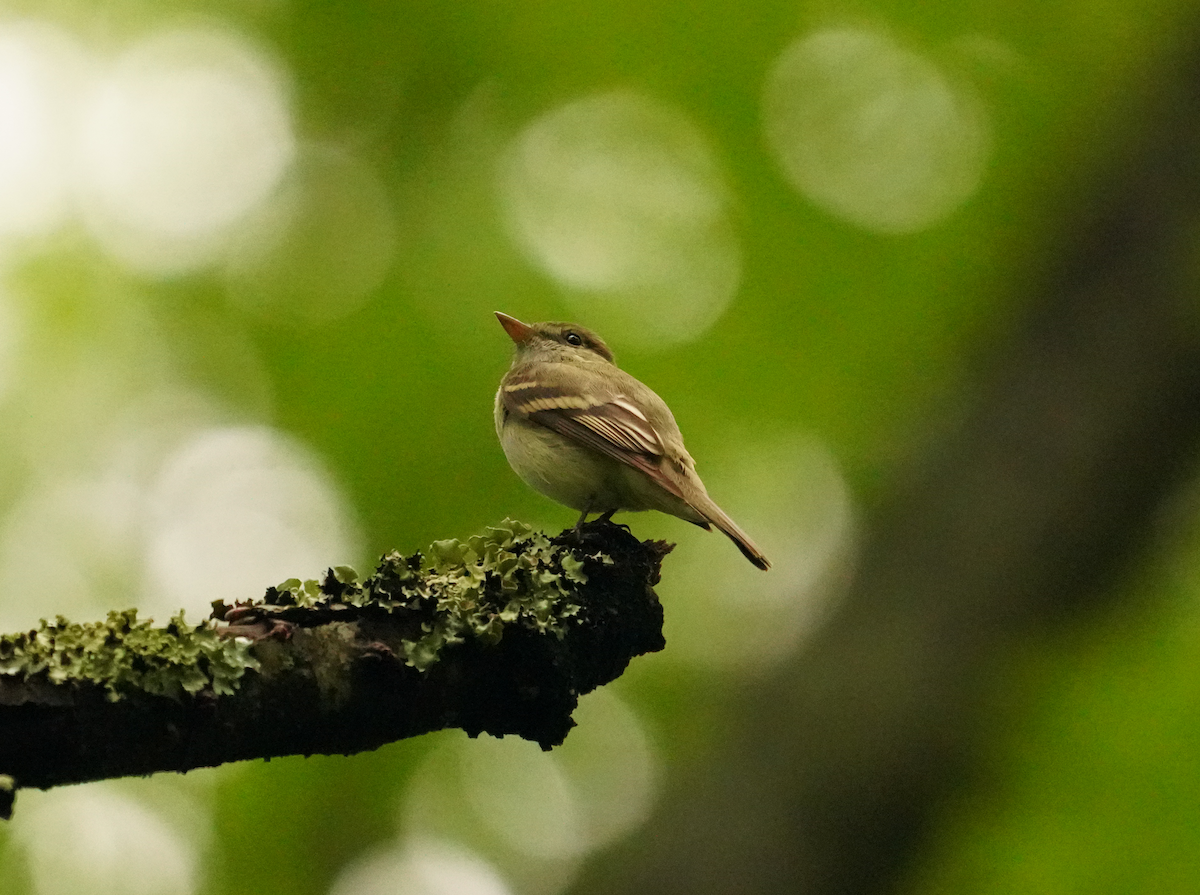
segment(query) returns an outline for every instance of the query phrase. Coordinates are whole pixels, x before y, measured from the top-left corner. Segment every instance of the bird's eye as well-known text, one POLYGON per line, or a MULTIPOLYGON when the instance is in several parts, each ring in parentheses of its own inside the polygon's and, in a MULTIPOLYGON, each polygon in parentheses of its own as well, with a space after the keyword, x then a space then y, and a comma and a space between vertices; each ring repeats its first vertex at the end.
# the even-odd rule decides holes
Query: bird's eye
POLYGON ((567 332, 564 337, 565 341, 570 345, 578 347, 583 345, 583 340, 581 336, 574 332, 567 332))

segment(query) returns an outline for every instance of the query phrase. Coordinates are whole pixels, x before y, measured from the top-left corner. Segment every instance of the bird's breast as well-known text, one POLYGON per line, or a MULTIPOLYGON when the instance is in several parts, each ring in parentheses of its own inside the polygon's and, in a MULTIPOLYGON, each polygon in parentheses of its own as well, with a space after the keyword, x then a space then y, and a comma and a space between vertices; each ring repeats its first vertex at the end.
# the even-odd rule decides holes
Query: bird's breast
POLYGON ((511 467, 528 485, 553 500, 578 510, 604 511, 621 507, 620 494, 614 489, 617 461, 599 454, 551 430, 512 414, 501 420, 498 412, 497 419, 501 445, 511 467))

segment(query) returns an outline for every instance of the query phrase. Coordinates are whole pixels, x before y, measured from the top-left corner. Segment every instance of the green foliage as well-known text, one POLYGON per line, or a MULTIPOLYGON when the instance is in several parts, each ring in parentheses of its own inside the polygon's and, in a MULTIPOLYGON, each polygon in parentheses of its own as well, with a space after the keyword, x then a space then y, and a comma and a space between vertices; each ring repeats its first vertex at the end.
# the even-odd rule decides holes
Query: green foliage
MULTIPOLYGON (((199 396, 222 417, 270 422, 315 450, 344 489, 364 537, 360 561, 446 531, 472 531, 504 512, 551 522, 569 517, 513 476, 494 438, 488 406, 511 349, 489 314, 500 308, 525 319, 577 319, 608 336, 623 365, 668 399, 719 503, 720 457, 749 457, 763 440, 804 431, 826 443, 867 506, 943 421, 973 356, 1002 339, 1077 222, 1097 168, 1147 129, 1140 98, 1191 30, 1192 4, 1172 2, 757 4, 710 0, 682 7, 635 4, 202 4, 50 4, 33 0, 13 8, 105 39, 87 51, 113 57, 146 32, 199 16, 265 47, 286 74, 303 143, 344 144, 374 166, 401 233, 390 274, 357 310, 313 327, 232 307, 220 270, 159 278, 127 272, 72 228, 5 283, 5 299, 21 302, 5 316, 1 489, 10 530, 29 482, 76 482, 80 465, 108 467, 111 430, 134 432, 128 411, 169 390, 199 396), (602 325, 603 301, 569 303, 561 286, 526 260, 507 234, 496 196, 496 157, 535 115, 613 86, 629 86, 682 112, 700 127, 726 176, 743 263, 738 297, 717 324, 691 343, 654 349, 627 343, 602 325), (995 149, 978 196, 936 228, 908 236, 873 234, 839 220, 788 186, 763 143, 761 97, 767 73, 787 44, 821 26, 846 22, 874 24, 969 85, 989 114, 995 149)), ((366 793, 375 798, 417 760, 401 749, 394 765, 286 760, 247 770, 222 795, 217 811, 237 826, 214 837, 210 868, 228 875, 208 892, 324 895, 340 870, 395 822, 395 806, 378 809, 361 840, 349 835, 366 793), (249 841, 269 850, 267 861, 242 860, 249 841), (356 785, 331 786, 335 766, 356 785)), ((468 636, 497 637, 521 619, 553 629, 572 605, 565 593, 581 561, 564 551, 521 569, 515 550, 466 540, 435 543, 417 565, 390 553, 388 587, 429 613, 429 628, 410 642, 408 661, 428 669, 443 644, 468 636), (505 586, 524 575, 535 590, 523 606, 505 586)), ((624 697, 651 723, 669 764, 697 764, 730 728, 730 711, 771 688, 745 687, 733 669, 682 656, 677 639, 665 657, 622 682, 624 697)), ((997 821, 988 805, 974 804, 952 846, 978 858, 976 878, 944 872, 958 892, 987 877, 995 890, 1104 888, 1106 872, 1048 887, 1044 873, 1076 847, 1015 810, 997 821), (1019 879, 977 844, 1002 840, 989 823, 1013 832, 996 851, 1039 872, 1019 879)), ((1073 822, 1093 824, 1096 845, 1078 864, 1102 854, 1144 863, 1168 834, 1126 839, 1131 803, 1156 812, 1163 793, 1196 792, 1175 779, 1187 761, 1114 742, 1112 749, 1162 769, 1154 787, 1110 813, 1077 810, 1073 822)), ((0 641, 0 674, 84 675, 83 661, 57 658, 60 623, 0 641)), ((1021 774, 1013 800, 1066 790, 1077 752, 1035 762, 1027 743, 1005 741, 995 758, 997 774, 1021 774)), ((291 579, 276 590, 280 603, 352 605, 368 584, 340 566, 322 582, 291 579)), ((1157 691, 1114 703, 1103 713, 1077 707, 1103 731, 1138 730, 1151 709, 1200 729, 1157 691)), ((1116 692, 1115 668, 1145 681, 1145 668, 1125 668, 1118 637, 1098 636, 1100 650, 1085 667, 1097 692, 1116 692)), ((670 617, 721 633, 718 616, 667 579, 661 591, 670 617)), ((641 516, 629 520, 641 536, 696 536, 684 523, 641 516)), ((76 570, 77 542, 50 542, 30 560, 76 570)), ((136 673, 168 678, 169 659, 153 651, 113 677, 113 687, 136 673)), ((1200 657, 1179 652, 1179 664, 1152 677, 1181 687, 1199 677, 1200 657)), ((1088 763, 1087 787, 1108 790, 1131 775, 1088 763)), ((130 575, 104 565, 81 572, 126 594, 130 575)), ((1195 824, 1171 823, 1181 854, 1196 852, 1195 824)), ((1052 666, 1031 675, 1030 691, 1060 684, 1052 666)), ((175 677, 179 693, 200 683, 190 662, 175 677)), ((1049 642, 1043 648, 1078 668, 1074 651, 1049 642)), ((780 519, 779 542, 798 546, 796 531, 780 519)), ((1046 726, 1045 743, 1066 742, 1059 729, 1046 726)), ((725 505, 757 538, 763 529, 725 505)), ((1185 618, 1173 629, 1191 636, 1197 621, 1185 618)))
POLYGON ((41 674, 52 683, 83 682, 100 685, 115 702, 125 691, 134 690, 175 698, 208 688, 218 695, 233 694, 246 670, 259 668, 257 660, 250 653, 250 640, 220 635, 211 621, 189 626, 180 611, 166 627, 154 628, 150 619, 137 619, 137 610, 111 611, 105 621, 79 624, 58 616, 53 622, 42 620, 37 629, 17 634, 0 636, 0 674, 27 679, 41 674))

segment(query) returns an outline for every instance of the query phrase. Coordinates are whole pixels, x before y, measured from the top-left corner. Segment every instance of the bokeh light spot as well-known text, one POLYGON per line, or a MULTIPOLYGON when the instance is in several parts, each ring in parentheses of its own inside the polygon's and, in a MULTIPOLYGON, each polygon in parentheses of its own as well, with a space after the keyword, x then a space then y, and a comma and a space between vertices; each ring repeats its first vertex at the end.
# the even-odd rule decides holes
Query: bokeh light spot
POLYGON ((376 852, 356 862, 342 872, 330 890, 330 895, 510 895, 510 890, 493 867, 481 858, 461 847, 440 840, 417 838, 393 849, 376 852))
POLYGON ((446 734, 418 770, 404 797, 402 826, 410 835, 463 842, 493 860, 515 891, 553 893, 566 889, 587 855, 635 829, 650 816, 658 791, 659 759, 639 717, 619 696, 607 689, 584 696, 574 714, 577 724, 564 744, 548 753, 516 737, 470 739, 446 734))
MULTIPOLYGON (((88 451, 78 456, 53 456, 43 449, 43 463, 29 481, 21 480, 0 521, 0 575, 37 584, 0 592, 0 630, 20 630, 59 613, 79 622, 101 617, 107 609, 133 606, 162 623, 183 607, 193 617, 209 613, 211 600, 235 590, 241 597, 256 597, 281 578, 317 574, 325 566, 353 560, 357 541, 350 513, 318 461, 288 437, 267 428, 222 426, 229 416, 200 393, 166 388, 106 410, 106 424, 89 427, 88 451)), ((75 430, 27 433, 38 440, 76 438, 75 430)))
POLYGON ((78 107, 89 62, 81 45, 67 33, 51 25, 32 21, 0 21, 0 235, 38 235, 60 224, 69 209, 73 182, 73 151, 76 140, 78 107))
POLYGON ((236 245, 231 250, 226 270, 226 286, 233 302, 260 316, 309 324, 322 323, 354 311, 381 285, 394 257, 397 224, 383 184, 367 163, 337 148, 304 147, 279 193, 248 221, 236 245))
POLYGON ((990 147, 990 128, 983 106, 967 85, 950 80, 932 61, 900 45, 885 33, 855 28, 832 28, 811 34, 787 48, 769 74, 762 106, 767 143, 793 186, 825 211, 871 231, 904 234, 930 227, 957 209, 979 188, 990 147))
POLYGON ((829 448, 811 437, 794 435, 735 445, 737 450, 706 451, 702 473, 711 495, 751 536, 773 563, 768 574, 757 573, 732 545, 692 531, 670 538, 679 542, 672 558, 674 572, 659 586, 665 603, 680 600, 688 604, 667 614, 665 632, 671 647, 666 656, 685 663, 744 673, 766 670, 793 653, 828 616, 849 579, 854 547, 854 515, 849 489, 829 448))
POLYGON ((472 742, 459 753, 462 789, 479 820, 514 851, 538 858, 572 857, 584 849, 585 839, 580 807, 565 775, 556 760, 533 743, 513 737, 501 739, 486 738, 472 742))
POLYGON ((578 100, 547 113, 529 124, 514 142, 503 167, 502 194, 512 237, 532 262, 567 289, 567 298, 580 315, 618 341, 653 347, 694 339, 713 324, 733 298, 740 278, 740 250, 727 215, 727 194, 714 155, 700 130, 682 113, 635 92, 611 92, 578 100))
POLYGON ((295 147, 284 84, 262 52, 232 33, 197 28, 164 31, 147 37, 126 52, 93 94, 84 116, 82 157, 86 206, 94 235, 124 262, 144 271, 170 273, 208 263, 222 248, 232 226, 271 194, 288 167, 295 147))
POLYGON ((14 825, 12 845, 25 851, 34 891, 39 895, 188 895, 196 890, 196 853, 186 840, 161 817, 134 799, 119 794, 113 786, 95 782, 86 786, 66 787, 43 793, 28 792, 22 799, 20 823, 14 825))
POLYGON ((124 594, 122 606, 130 604, 130 579, 137 568, 141 545, 141 527, 144 493, 137 481, 119 472, 104 477, 63 479, 30 491, 11 508, 0 530, 0 568, 9 580, 37 581, 36 587, 15 589, 0 595, 0 630, 11 631, 35 627, 38 619, 59 614, 81 621, 104 616, 103 598, 124 594))
POLYGON ((213 599, 257 599, 267 587, 289 577, 315 576, 327 566, 351 561, 354 538, 349 521, 349 512, 320 463, 291 439, 265 427, 230 427, 202 431, 168 458, 151 490, 147 553, 148 593, 161 604, 147 609, 170 614, 181 607, 206 613, 213 599))
POLYGON ((641 721, 626 703, 610 689, 601 688, 583 696, 573 715, 576 724, 564 744, 552 754, 566 774, 577 800, 590 851, 598 849, 636 828, 648 819, 657 796, 658 759, 641 721))

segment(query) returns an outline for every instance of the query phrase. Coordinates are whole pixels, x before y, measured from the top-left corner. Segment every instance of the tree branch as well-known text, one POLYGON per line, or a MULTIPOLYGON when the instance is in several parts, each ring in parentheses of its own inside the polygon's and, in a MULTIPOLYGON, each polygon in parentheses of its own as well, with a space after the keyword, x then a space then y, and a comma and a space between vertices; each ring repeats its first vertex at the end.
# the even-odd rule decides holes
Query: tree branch
POLYGON ((508 521, 479 538, 434 543, 428 557, 387 554, 371 577, 361 583, 345 568, 329 571, 321 583, 294 580, 268 590, 264 601, 231 606, 216 602, 212 618, 197 627, 183 623, 182 614, 165 627, 153 628, 130 610, 89 626, 44 622, 40 630, 0 638, 0 774, 11 776, 16 788, 50 786, 168 770, 181 771, 237 760, 298 754, 350 754, 434 730, 458 726, 472 736, 516 734, 549 749, 565 740, 578 696, 618 677, 633 657, 663 648, 662 609, 654 592, 661 560, 672 547, 661 542, 639 542, 619 525, 596 523, 551 539, 508 521))

